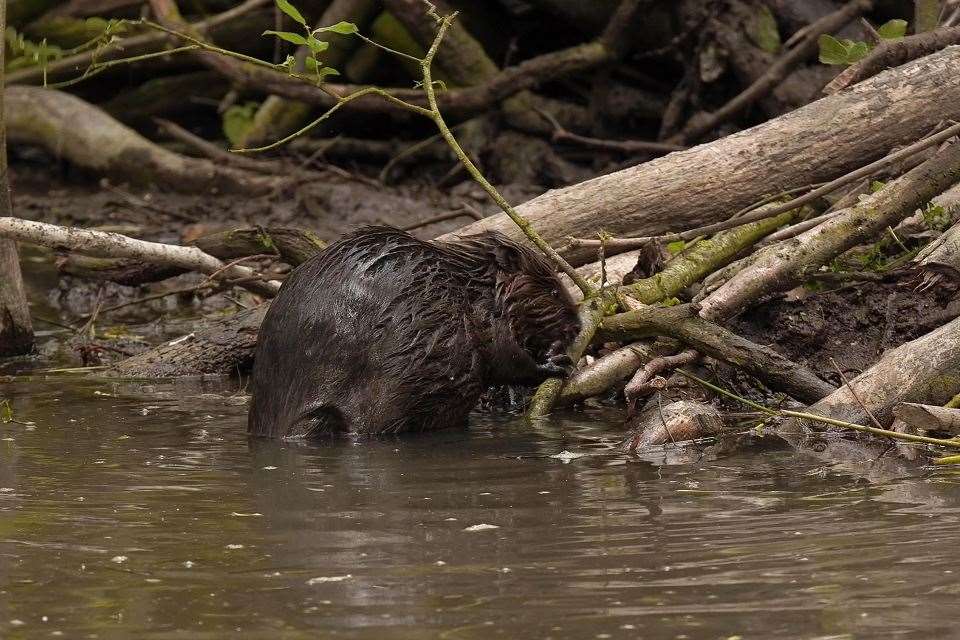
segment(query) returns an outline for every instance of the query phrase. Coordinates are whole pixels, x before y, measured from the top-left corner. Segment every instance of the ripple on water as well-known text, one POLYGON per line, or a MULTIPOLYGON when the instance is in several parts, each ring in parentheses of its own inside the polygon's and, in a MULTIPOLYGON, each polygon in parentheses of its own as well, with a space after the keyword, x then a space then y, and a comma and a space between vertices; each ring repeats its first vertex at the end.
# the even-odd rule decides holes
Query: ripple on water
POLYGON ((17 416, 35 426, 3 425, 0 461, 0 636, 62 632, 71 637, 220 638, 240 632, 246 637, 457 638, 522 637, 583 638, 704 638, 949 637, 958 589, 953 547, 960 531, 960 491, 950 474, 870 484, 784 451, 768 451, 659 467, 614 452, 620 430, 602 415, 558 417, 551 424, 531 426, 515 419, 478 416, 470 430, 360 444, 338 441, 320 446, 247 440, 244 405, 231 389, 192 388, 184 383, 150 386, 49 379, 3 384, 0 393, 13 399, 17 416))

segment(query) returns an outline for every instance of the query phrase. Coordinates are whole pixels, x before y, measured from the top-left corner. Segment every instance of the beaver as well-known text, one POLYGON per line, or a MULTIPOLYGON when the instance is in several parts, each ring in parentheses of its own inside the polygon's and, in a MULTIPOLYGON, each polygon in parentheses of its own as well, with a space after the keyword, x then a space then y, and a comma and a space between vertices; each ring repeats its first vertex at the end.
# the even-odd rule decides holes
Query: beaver
POLYGON ((312 438, 330 434, 376 435, 430 430, 464 424, 482 392, 491 385, 533 385, 566 372, 571 364, 565 351, 579 330, 576 307, 551 265, 538 253, 493 231, 448 242, 425 242, 390 226, 369 226, 349 234, 302 264, 289 275, 265 316, 259 332, 251 383, 252 399, 247 430, 254 436, 312 438))

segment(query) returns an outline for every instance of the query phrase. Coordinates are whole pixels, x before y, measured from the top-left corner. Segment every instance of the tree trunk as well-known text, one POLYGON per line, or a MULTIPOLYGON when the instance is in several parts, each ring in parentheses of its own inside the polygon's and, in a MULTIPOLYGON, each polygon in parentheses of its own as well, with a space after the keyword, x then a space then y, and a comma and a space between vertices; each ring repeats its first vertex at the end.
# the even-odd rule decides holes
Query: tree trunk
MULTIPOLYGON (((927 134, 938 122, 956 117, 956 104, 960 103, 960 47, 952 47, 878 75, 846 91, 830 96, 743 132, 573 186, 547 193, 517 208, 561 254, 576 265, 595 259, 593 249, 574 249, 565 241, 569 236, 592 237, 601 229, 617 236, 652 236, 720 221, 769 194, 835 178, 885 155, 894 146, 911 142, 927 134)), ((504 214, 484 219, 442 239, 494 229, 521 240, 524 236, 504 214)))
MULTIPOLYGON (((14 241, 0 238, 0 357, 26 353, 32 348, 33 340, 31 321, 19 265, 17 246, 14 241)), ((5 63, 4 45, 0 44, 0 217, 12 216, 12 203, 9 186, 5 136, 3 75, 5 63)), ((0 34, 5 33, 6 0, 0 0, 0 34)))

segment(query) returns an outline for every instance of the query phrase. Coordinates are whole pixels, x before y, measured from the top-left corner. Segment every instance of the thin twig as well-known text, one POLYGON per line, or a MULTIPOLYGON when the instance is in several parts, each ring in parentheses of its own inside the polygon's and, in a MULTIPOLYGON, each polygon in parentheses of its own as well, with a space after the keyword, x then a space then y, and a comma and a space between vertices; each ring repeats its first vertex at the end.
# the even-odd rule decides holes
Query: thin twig
POLYGON ((435 39, 421 63, 423 78, 422 84, 430 107, 431 116, 444 139, 473 178, 536 246, 562 271, 576 284, 586 299, 594 296, 595 292, 592 286, 551 246, 533 229, 532 225, 513 208, 497 190, 482 174, 460 145, 446 124, 438 106, 431 68, 432 62, 446 32, 457 13, 455 12, 441 19, 435 39))
POLYGON ((465 206, 461 208, 447 213, 441 214, 401 227, 402 231, 409 231, 433 224, 466 216, 473 218, 475 220, 482 219, 482 216, 478 218, 475 212, 465 206))
POLYGON ((172 290, 149 295, 136 299, 114 305, 100 310, 102 314, 108 313, 131 306, 143 304, 156 300, 176 295, 191 293, 199 293, 201 289, 210 288, 215 288, 214 284, 202 284, 189 287, 172 290))
POLYGON ((636 140, 613 140, 588 137, 573 133, 564 128, 554 116, 545 110, 535 106, 535 111, 550 123, 553 128, 552 137, 553 142, 571 142, 589 148, 628 154, 664 154, 687 149, 684 145, 663 142, 636 140))
POLYGON ((857 392, 850 383, 848 379, 834 359, 830 356, 830 360, 845 386, 849 391, 854 399, 863 410, 877 428, 883 429, 883 425, 878 420, 871 410, 865 404, 857 392))

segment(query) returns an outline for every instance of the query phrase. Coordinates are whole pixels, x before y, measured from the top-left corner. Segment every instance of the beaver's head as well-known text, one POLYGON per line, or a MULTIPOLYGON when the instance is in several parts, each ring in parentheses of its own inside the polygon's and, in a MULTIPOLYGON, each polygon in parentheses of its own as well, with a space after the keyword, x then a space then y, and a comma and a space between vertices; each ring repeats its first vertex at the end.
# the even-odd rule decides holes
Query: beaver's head
POLYGON ((555 268, 538 250, 521 245, 497 233, 490 233, 489 237, 492 257, 496 267, 495 286, 495 308, 510 322, 512 331, 517 341, 538 361, 543 361, 549 357, 565 353, 581 328, 576 305, 557 275, 555 268))

